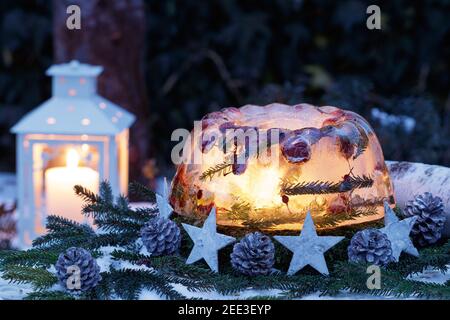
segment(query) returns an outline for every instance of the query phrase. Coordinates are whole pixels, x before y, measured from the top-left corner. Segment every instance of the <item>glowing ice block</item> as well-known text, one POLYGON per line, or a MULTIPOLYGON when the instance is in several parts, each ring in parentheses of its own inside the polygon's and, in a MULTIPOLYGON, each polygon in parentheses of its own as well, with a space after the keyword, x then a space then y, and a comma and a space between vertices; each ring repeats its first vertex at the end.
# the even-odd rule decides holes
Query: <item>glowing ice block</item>
POLYGON ((201 121, 201 130, 193 130, 189 142, 185 146, 183 155, 185 163, 179 164, 172 184, 170 202, 178 214, 204 219, 212 206, 217 206, 217 224, 223 226, 271 231, 300 229, 309 210, 318 229, 326 229, 376 220, 383 217, 383 200, 395 205, 392 186, 379 142, 372 128, 362 117, 355 113, 330 106, 317 107, 307 104, 294 105, 272 104, 265 106, 247 105, 241 108, 229 108, 206 115, 201 121))

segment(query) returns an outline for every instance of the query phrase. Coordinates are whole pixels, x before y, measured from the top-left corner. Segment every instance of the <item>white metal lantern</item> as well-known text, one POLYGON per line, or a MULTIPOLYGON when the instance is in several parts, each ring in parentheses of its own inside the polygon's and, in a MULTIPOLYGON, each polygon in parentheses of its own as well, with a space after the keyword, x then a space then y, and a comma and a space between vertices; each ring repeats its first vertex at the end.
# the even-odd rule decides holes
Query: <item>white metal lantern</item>
POLYGON ((96 91, 97 76, 102 72, 103 68, 73 61, 66 64, 54 65, 47 70, 47 75, 52 76, 52 97, 28 114, 10 130, 17 135, 17 148, 18 231, 19 243, 28 246, 35 237, 45 232, 45 220, 48 214, 54 214, 80 222, 84 221, 81 212, 82 201, 74 193, 73 188, 77 183, 97 192, 100 181, 108 179, 115 195, 121 193, 126 194, 128 181, 128 142, 129 128, 135 120, 135 116, 98 95, 96 91))

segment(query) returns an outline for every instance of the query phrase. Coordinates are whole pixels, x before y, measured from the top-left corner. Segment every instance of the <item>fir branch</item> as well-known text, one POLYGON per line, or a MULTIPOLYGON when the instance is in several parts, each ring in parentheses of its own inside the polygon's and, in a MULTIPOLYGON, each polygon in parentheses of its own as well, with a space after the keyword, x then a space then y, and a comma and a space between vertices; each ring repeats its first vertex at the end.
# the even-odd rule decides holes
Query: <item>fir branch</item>
POLYGON ((364 175, 360 176, 351 176, 349 179, 352 191, 354 189, 365 188, 369 188, 373 186, 374 180, 369 176, 364 175))
POLYGON ((198 289, 202 288, 208 291, 213 287, 215 282, 217 278, 215 273, 208 269, 202 267, 198 265, 187 265, 184 259, 178 256, 163 256, 161 257, 154 257, 147 261, 146 266, 156 269, 159 273, 174 276, 183 277, 188 279, 199 280, 203 283, 195 287, 198 289))
POLYGON ((50 215, 47 219, 47 226, 48 232, 45 234, 33 240, 33 247, 44 249, 57 248, 67 248, 71 246, 76 246, 85 243, 89 243, 96 235, 94 230, 88 224, 81 224, 62 217, 50 215))
POLYGON ((125 299, 137 299, 140 292, 143 288, 154 290, 159 294, 169 299, 186 299, 183 295, 177 292, 170 284, 169 279, 161 275, 158 275, 156 271, 144 270, 120 269, 122 270, 113 270, 106 276, 105 281, 108 282, 111 287, 118 296, 125 299))
POLYGON ((234 221, 241 220, 247 220, 252 210, 252 209, 251 205, 247 202, 243 201, 242 202, 238 200, 237 201, 233 203, 229 210, 225 208, 225 211, 229 218, 234 221))
POLYGON ((92 240, 96 237, 87 237, 84 235, 78 235, 68 234, 65 238, 63 234, 46 234, 38 239, 42 241, 42 244, 38 244, 37 241, 35 247, 44 250, 50 250, 57 251, 61 252, 71 247, 79 247, 87 249, 91 248, 93 244, 92 240))
POLYGON ((130 194, 131 193, 137 195, 141 197, 145 200, 153 203, 156 201, 156 197, 155 192, 154 192, 149 188, 137 182, 132 182, 129 187, 130 194))
POLYGON ((75 194, 79 196, 83 201, 90 203, 96 203, 100 201, 100 196, 97 195, 88 189, 83 187, 79 185, 75 185, 74 188, 75 194))
POLYGON ((447 242, 440 246, 435 246, 427 248, 421 249, 419 257, 413 257, 409 255, 403 255, 399 262, 395 264, 390 264, 389 269, 400 273, 404 276, 407 276, 411 274, 416 274, 424 271, 426 268, 431 267, 436 269, 442 272, 446 272, 448 269, 448 265, 450 262, 450 240, 447 240, 447 242))
POLYGON ((155 207, 149 208, 141 207, 143 208, 136 208, 133 210, 129 210, 133 212, 127 212, 127 214, 131 217, 136 220, 144 221, 145 222, 152 218, 156 217, 158 214, 158 210, 156 206, 155 207))
POLYGON ((149 209, 144 208, 133 210, 130 208, 128 198, 124 196, 118 197, 115 204, 107 188, 105 187, 103 193, 106 197, 100 196, 95 203, 87 203, 83 208, 83 214, 94 219, 94 224, 104 231, 118 233, 122 232, 128 234, 134 231, 137 235, 141 227, 150 219, 156 215, 157 210, 154 208, 149 209))
POLYGON ((60 216, 54 215, 47 216, 46 227, 49 232, 59 232, 69 230, 75 233, 83 234, 88 233, 92 234, 96 232, 87 224, 82 224, 72 220, 60 216))
POLYGON ((184 285, 191 291, 211 291, 215 286, 206 280, 216 279, 215 275, 212 271, 193 265, 187 265, 183 259, 177 256, 170 256, 152 257, 141 254, 123 250, 115 250, 110 254, 114 260, 124 260, 136 265, 144 265, 156 271, 161 275, 165 275, 170 282, 184 285))
POLYGON ((299 182, 292 182, 288 180, 282 181, 281 186, 281 193, 287 195, 297 195, 320 194, 328 194, 345 192, 356 189, 363 188, 371 188, 374 182, 370 176, 363 175, 361 176, 351 176, 346 180, 335 183, 327 181, 299 182))
POLYGON ((129 202, 128 198, 124 195, 120 195, 117 199, 116 204, 117 208, 121 211, 127 212, 129 209, 130 211, 129 202))
POLYGON ((124 216, 122 219, 114 217, 104 216, 98 216, 95 218, 95 222, 102 230, 102 231, 119 233, 123 231, 124 232, 134 232, 138 235, 139 231, 143 225, 143 223, 136 222, 130 219, 126 219, 124 216))
POLYGON ((106 246, 126 246, 134 242, 140 235, 135 232, 123 232, 118 233, 110 233, 98 234, 96 238, 92 240, 90 244, 86 247, 91 248, 98 248, 106 246))
POLYGON ((342 290, 347 290, 352 293, 366 294, 383 296, 392 295, 399 297, 408 297, 429 298, 450 299, 450 289, 444 285, 427 283, 405 279, 402 274, 385 269, 382 269, 382 275, 381 289, 368 289, 366 284, 367 278, 367 265, 344 262, 337 262, 332 276, 326 288, 321 294, 334 294, 338 293, 342 290))
POLYGON ((328 214, 316 216, 314 218, 314 223, 316 227, 321 229, 326 228, 338 226, 341 223, 347 221, 354 220, 361 217, 374 215, 378 214, 375 206, 370 206, 366 208, 352 208, 347 212, 341 212, 337 214, 328 214))
POLYGON ((99 197, 103 203, 113 203, 114 201, 114 197, 112 191, 112 189, 110 184, 107 180, 100 182, 99 191, 99 197))
POLYGON ((115 249, 115 250, 111 252, 111 258, 114 260, 120 261, 121 260, 130 262, 134 264, 142 264, 147 263, 150 261, 151 257, 146 255, 126 250, 119 250, 115 249))
POLYGON ((13 283, 31 283, 36 290, 41 290, 49 288, 56 284, 58 280, 52 273, 43 268, 38 268, 26 266, 14 265, 9 265, 6 267, 2 265, 2 278, 9 281, 13 283))
POLYGON ((325 278, 321 275, 303 274, 301 275, 290 276, 284 275, 258 276, 258 277, 251 278, 251 284, 253 288, 257 289, 261 289, 270 288, 277 289, 285 291, 290 290, 302 291, 306 295, 318 291, 322 287, 321 284, 325 278))
POLYGON ((287 182, 282 184, 281 189, 281 193, 287 195, 299 195, 316 194, 320 194, 339 193, 339 187, 340 183, 324 182, 325 181, 304 182, 295 183, 294 184, 287 182))
POLYGON ((200 175, 199 180, 203 181, 209 178, 211 181, 215 175, 220 176, 220 175, 224 176, 230 173, 231 172, 233 163, 231 161, 225 160, 225 161, 221 163, 209 168, 200 175))
POLYGON ((49 250, 33 249, 29 249, 31 250, 21 251, 14 250, 8 251, 0 251, 0 260, 1 264, 5 266, 12 265, 32 267, 40 267, 47 268, 56 262, 59 254, 49 250))
POLYGON ((199 291, 204 292, 214 290, 219 285, 217 275, 208 269, 205 269, 196 265, 187 265, 184 259, 177 256, 170 256, 152 257, 136 253, 119 250, 114 250, 111 255, 114 260, 125 260, 137 265, 144 265, 156 271, 158 275, 163 276, 168 282, 180 284, 186 287, 190 291, 199 291))
POLYGON ((222 163, 216 165, 209 168, 201 174, 200 179, 203 181, 209 178, 211 180, 216 176, 225 176, 232 172, 232 167, 235 159, 239 159, 243 158, 247 160, 252 157, 259 158, 261 154, 271 148, 277 139, 271 140, 273 139, 261 140, 260 142, 258 138, 258 144, 257 148, 252 148, 246 150, 246 147, 242 148, 241 154, 236 156, 232 156, 228 155, 222 163))
POLYGON ((357 148, 355 155, 353 156, 353 160, 357 159, 360 155, 364 153, 367 148, 369 144, 369 139, 367 134, 365 130, 359 124, 355 123, 354 123, 360 134, 360 136, 356 146, 357 148))
POLYGON ((133 221, 142 225, 157 214, 157 209, 153 208, 139 208, 135 210, 130 209, 129 207, 125 207, 125 204, 116 205, 111 203, 104 203, 100 202, 95 204, 88 204, 83 206, 82 210, 85 216, 94 218, 94 223, 101 227, 102 227, 101 222, 108 223, 105 221, 120 220, 128 220, 133 221))
POLYGON ((32 292, 27 295, 24 299, 25 300, 59 300, 57 301, 66 300, 75 300, 74 296, 66 292, 60 291, 35 291, 37 292, 32 292))
POLYGON ((80 297, 80 299, 87 300, 111 300, 114 296, 114 292, 113 288, 110 284, 110 273, 108 272, 103 272, 99 275, 101 275, 102 279, 95 287, 84 294, 80 297))
POLYGON ((282 296, 268 295, 255 295, 257 296, 253 296, 245 298, 245 300, 261 300, 265 301, 274 300, 285 300, 286 298, 282 296))

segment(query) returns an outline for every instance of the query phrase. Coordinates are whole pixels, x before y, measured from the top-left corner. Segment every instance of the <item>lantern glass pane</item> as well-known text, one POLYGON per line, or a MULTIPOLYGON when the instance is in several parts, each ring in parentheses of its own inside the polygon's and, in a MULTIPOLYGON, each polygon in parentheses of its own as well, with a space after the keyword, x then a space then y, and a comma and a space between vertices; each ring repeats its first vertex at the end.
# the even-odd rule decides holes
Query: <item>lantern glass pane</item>
POLYGON ((99 187, 100 176, 101 168, 100 149, 98 145, 86 143, 80 141, 76 143, 72 142, 53 141, 51 142, 38 142, 32 143, 33 182, 32 184, 34 201, 36 233, 40 234, 44 232, 45 219, 47 215, 52 214, 58 215, 79 222, 86 222, 81 212, 83 203, 81 199, 75 195, 74 188, 75 185, 81 185, 96 193, 99 187))

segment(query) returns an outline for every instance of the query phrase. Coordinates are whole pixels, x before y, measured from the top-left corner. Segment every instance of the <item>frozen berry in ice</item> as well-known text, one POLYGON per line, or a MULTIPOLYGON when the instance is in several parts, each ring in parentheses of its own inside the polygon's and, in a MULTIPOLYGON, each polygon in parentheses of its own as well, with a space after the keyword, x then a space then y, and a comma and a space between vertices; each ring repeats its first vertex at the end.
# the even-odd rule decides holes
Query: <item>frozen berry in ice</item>
POLYGON ((309 143, 300 135, 293 135, 281 144, 281 150, 283 155, 289 162, 294 163, 298 163, 305 162, 309 160, 311 156, 311 149, 309 143))

